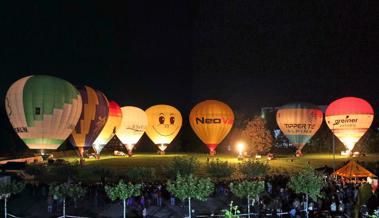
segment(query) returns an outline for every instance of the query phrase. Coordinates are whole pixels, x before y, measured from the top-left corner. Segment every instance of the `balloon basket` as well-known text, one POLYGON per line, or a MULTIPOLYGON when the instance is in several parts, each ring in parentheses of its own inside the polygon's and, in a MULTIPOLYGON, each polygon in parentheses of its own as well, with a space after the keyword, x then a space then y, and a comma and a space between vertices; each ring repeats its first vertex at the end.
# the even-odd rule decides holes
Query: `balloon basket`
POLYGON ((211 150, 213 151, 210 151, 210 156, 215 156, 216 155, 216 151, 215 150, 211 150))
POLYGON ((160 156, 161 155, 165 155, 165 151, 159 151, 160 156))

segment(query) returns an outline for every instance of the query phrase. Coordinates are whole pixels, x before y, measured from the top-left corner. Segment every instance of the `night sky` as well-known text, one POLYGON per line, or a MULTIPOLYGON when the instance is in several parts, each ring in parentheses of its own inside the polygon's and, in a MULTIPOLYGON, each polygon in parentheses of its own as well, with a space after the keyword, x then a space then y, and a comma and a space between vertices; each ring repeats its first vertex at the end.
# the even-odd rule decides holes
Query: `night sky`
MULTIPOLYGON (((3 103, 6 91, 13 82, 26 75, 37 74, 54 75, 69 81, 78 87, 88 85, 105 93, 107 97, 123 105, 134 105, 145 109, 153 104, 163 103, 175 106, 186 115, 196 102, 207 99, 218 99, 229 104, 234 110, 253 115, 263 106, 279 106, 288 102, 303 101, 324 105, 339 97, 356 96, 368 100, 378 113, 379 103, 377 96, 379 92, 379 36, 378 1, 263 1, 241 0, 232 1, 212 0, 193 0, 183 1, 174 0, 170 1, 124 1, 123 5, 107 1, 22 1, 0 2, 0 96, 3 103)), ((1 129, 8 128, 9 124, 5 116, 4 107, 1 107, 1 129)))

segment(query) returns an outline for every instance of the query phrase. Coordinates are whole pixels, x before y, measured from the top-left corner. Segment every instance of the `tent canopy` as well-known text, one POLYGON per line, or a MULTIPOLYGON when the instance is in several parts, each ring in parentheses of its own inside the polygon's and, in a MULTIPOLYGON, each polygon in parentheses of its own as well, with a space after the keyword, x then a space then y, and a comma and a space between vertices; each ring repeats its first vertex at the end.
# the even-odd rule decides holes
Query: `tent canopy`
POLYGON ((350 161, 349 163, 337 170, 336 171, 334 174, 338 176, 350 178, 369 177, 371 177, 375 176, 375 175, 354 161, 350 161))

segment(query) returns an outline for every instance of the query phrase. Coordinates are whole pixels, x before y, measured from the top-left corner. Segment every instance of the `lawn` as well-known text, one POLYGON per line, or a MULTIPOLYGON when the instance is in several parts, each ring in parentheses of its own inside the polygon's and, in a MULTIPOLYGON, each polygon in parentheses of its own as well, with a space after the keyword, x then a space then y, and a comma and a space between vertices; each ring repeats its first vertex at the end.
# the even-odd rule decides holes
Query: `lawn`
MULTIPOLYGON (((100 160, 92 159, 86 159, 85 165, 88 167, 94 166, 98 166, 110 169, 121 174, 130 168, 135 167, 154 167, 158 173, 168 166, 173 158, 178 157, 189 157, 194 156, 199 161, 200 165, 197 174, 201 175, 205 175, 205 165, 208 159, 218 159, 222 161, 227 161, 232 165, 236 166, 243 161, 241 161, 236 158, 236 156, 221 154, 212 157, 206 154, 190 153, 180 153, 161 155, 149 153, 142 154, 136 154, 132 157, 127 157, 108 155, 102 155, 100 160)), ((333 154, 306 154, 302 157, 298 158, 288 155, 279 155, 274 160, 268 161, 264 156, 260 161, 268 162, 271 168, 270 173, 273 174, 286 174, 295 172, 305 167, 308 163, 315 168, 326 165, 333 167, 333 154)), ((336 169, 342 166, 344 162, 352 159, 367 162, 372 162, 379 161, 379 154, 370 154, 364 157, 357 157, 355 158, 342 156, 338 154, 336 156, 336 169)), ((72 156, 62 158, 71 162, 79 160, 75 155, 70 155, 72 156)))

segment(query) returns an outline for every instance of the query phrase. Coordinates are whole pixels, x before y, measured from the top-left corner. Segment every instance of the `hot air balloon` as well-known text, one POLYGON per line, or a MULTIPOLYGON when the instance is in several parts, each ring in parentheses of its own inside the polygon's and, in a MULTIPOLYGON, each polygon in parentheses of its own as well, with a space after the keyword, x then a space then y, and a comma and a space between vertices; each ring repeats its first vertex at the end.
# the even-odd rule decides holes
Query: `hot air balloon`
POLYGON ((108 101, 106 97, 102 92, 92 89, 91 87, 85 86, 84 89, 80 89, 79 91, 81 95, 83 103, 83 110, 82 108, 80 119, 70 137, 70 140, 73 145, 78 148, 81 161, 83 161, 84 151, 90 148, 95 140, 102 130, 106 123, 108 118, 109 110, 108 105, 108 101))
POLYGON ((46 150, 55 150, 68 138, 79 119, 82 108, 82 99, 77 89, 70 83, 62 79, 51 76, 43 75, 33 75, 24 77, 13 83, 6 94, 5 103, 6 111, 11 124, 18 135, 30 149, 35 149, 40 150, 43 155, 46 150))
POLYGON ((225 138, 231 129, 233 125, 234 121, 234 114, 231 108, 226 104, 220 101, 214 100, 207 100, 197 104, 190 112, 189 121, 191 126, 193 130, 197 135, 208 147, 211 155, 215 155, 217 145, 225 138))
POLYGON ((132 157, 132 151, 135 145, 140 139, 144 133, 148 123, 146 112, 139 108, 131 106, 127 106, 121 108, 123 114, 121 123, 120 127, 116 130, 116 135, 125 146, 128 151, 128 155, 132 157))
POLYGON ((148 125, 146 129, 146 132, 149 137, 155 144, 157 144, 161 154, 164 154, 164 152, 167 147, 167 145, 171 143, 178 133, 181 127, 182 123, 182 117, 180 112, 175 108, 171 106, 167 105, 156 105, 151 107, 146 110, 146 114, 148 118, 148 125))
POLYGON ((109 115, 105 125, 93 144, 93 148, 97 154, 97 158, 99 158, 100 153, 105 146, 115 134, 121 123, 122 118, 122 114, 120 106, 115 102, 113 101, 109 101, 109 115))
POLYGON ((277 123, 279 127, 284 134, 288 139, 290 143, 294 145, 297 149, 296 156, 300 156, 302 155, 301 151, 304 146, 312 137, 316 133, 320 127, 322 123, 323 119, 323 114, 321 110, 316 106, 312 104, 306 103, 292 103, 283 106, 277 111, 276 118, 277 123))
POLYGON ((327 107, 326 112, 325 119, 328 126, 332 131, 337 138, 344 144, 346 148, 348 153, 351 153, 355 145, 359 140, 365 133, 371 125, 374 117, 374 112, 372 106, 365 100, 360 98, 354 97, 344 97, 334 101, 327 107))

